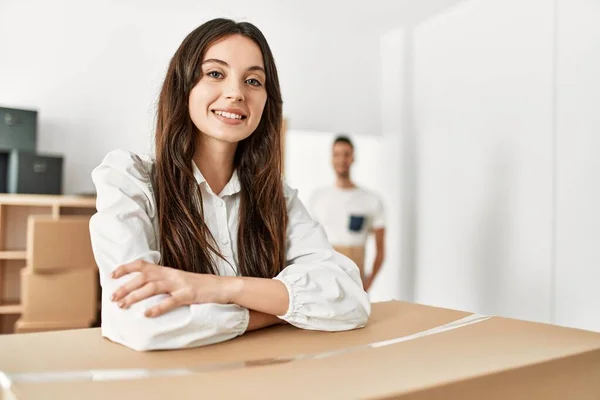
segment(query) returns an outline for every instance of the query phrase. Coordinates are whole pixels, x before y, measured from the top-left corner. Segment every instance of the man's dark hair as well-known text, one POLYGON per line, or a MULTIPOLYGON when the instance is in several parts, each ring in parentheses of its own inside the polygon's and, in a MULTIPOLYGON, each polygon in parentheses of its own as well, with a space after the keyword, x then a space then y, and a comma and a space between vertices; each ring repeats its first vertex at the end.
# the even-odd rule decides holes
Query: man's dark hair
POLYGON ((354 146, 351 140, 348 136, 344 135, 340 135, 336 137, 333 143, 333 145, 337 144, 338 143, 345 143, 349 145, 354 151, 354 146))

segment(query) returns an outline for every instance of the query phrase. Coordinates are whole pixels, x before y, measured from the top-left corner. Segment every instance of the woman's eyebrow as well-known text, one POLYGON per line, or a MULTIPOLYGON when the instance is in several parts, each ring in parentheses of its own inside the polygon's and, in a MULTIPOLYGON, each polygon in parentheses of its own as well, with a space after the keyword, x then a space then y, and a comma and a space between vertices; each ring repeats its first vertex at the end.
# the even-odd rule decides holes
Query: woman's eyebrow
POLYGON ((265 71, 263 67, 259 66, 252 66, 248 68, 247 71, 260 71, 264 73, 265 73, 265 71))
MULTIPOLYGON (((222 65, 229 68, 229 64, 222 60, 218 59, 207 59, 202 62, 202 66, 203 64, 212 62, 215 63, 222 65)), ((247 71, 260 71, 264 73, 265 73, 265 71, 263 67, 256 65, 248 68, 247 67, 247 71)))
POLYGON ((209 63, 211 62, 220 64, 224 66, 229 66, 225 61, 218 59, 207 59, 202 62, 202 65, 206 64, 204 63, 209 63))

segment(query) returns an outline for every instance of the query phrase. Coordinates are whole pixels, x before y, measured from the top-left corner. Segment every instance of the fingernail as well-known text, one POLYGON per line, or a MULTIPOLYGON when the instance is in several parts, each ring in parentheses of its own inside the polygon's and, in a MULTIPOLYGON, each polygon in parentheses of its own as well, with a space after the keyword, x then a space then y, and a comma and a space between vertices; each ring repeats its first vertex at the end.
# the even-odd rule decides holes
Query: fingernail
POLYGON ((118 305, 120 308, 124 308, 125 304, 125 303, 126 302, 122 301, 118 303, 118 305))
POLYGON ((114 293, 111 297, 111 301, 115 301, 116 297, 116 296, 114 293))

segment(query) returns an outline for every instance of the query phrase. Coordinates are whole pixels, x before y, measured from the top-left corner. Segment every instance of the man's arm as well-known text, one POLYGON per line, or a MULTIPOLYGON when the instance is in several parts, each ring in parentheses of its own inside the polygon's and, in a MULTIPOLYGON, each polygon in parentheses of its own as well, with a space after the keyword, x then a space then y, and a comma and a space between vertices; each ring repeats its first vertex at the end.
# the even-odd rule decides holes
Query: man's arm
POLYGON ((385 254, 385 228, 378 228, 373 230, 375 238, 376 248, 376 253, 372 269, 370 276, 365 279, 364 286, 365 291, 368 291, 380 270, 384 260, 385 254))

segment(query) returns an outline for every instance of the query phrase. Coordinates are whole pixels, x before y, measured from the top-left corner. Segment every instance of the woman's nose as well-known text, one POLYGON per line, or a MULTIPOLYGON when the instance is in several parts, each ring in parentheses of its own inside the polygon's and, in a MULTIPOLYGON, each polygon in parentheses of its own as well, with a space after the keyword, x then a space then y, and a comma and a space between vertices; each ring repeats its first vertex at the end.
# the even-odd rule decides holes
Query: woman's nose
POLYGON ((227 99, 235 102, 239 102, 244 100, 244 97, 243 92, 240 87, 239 84, 235 83, 231 83, 227 86, 226 90, 224 94, 227 99))

